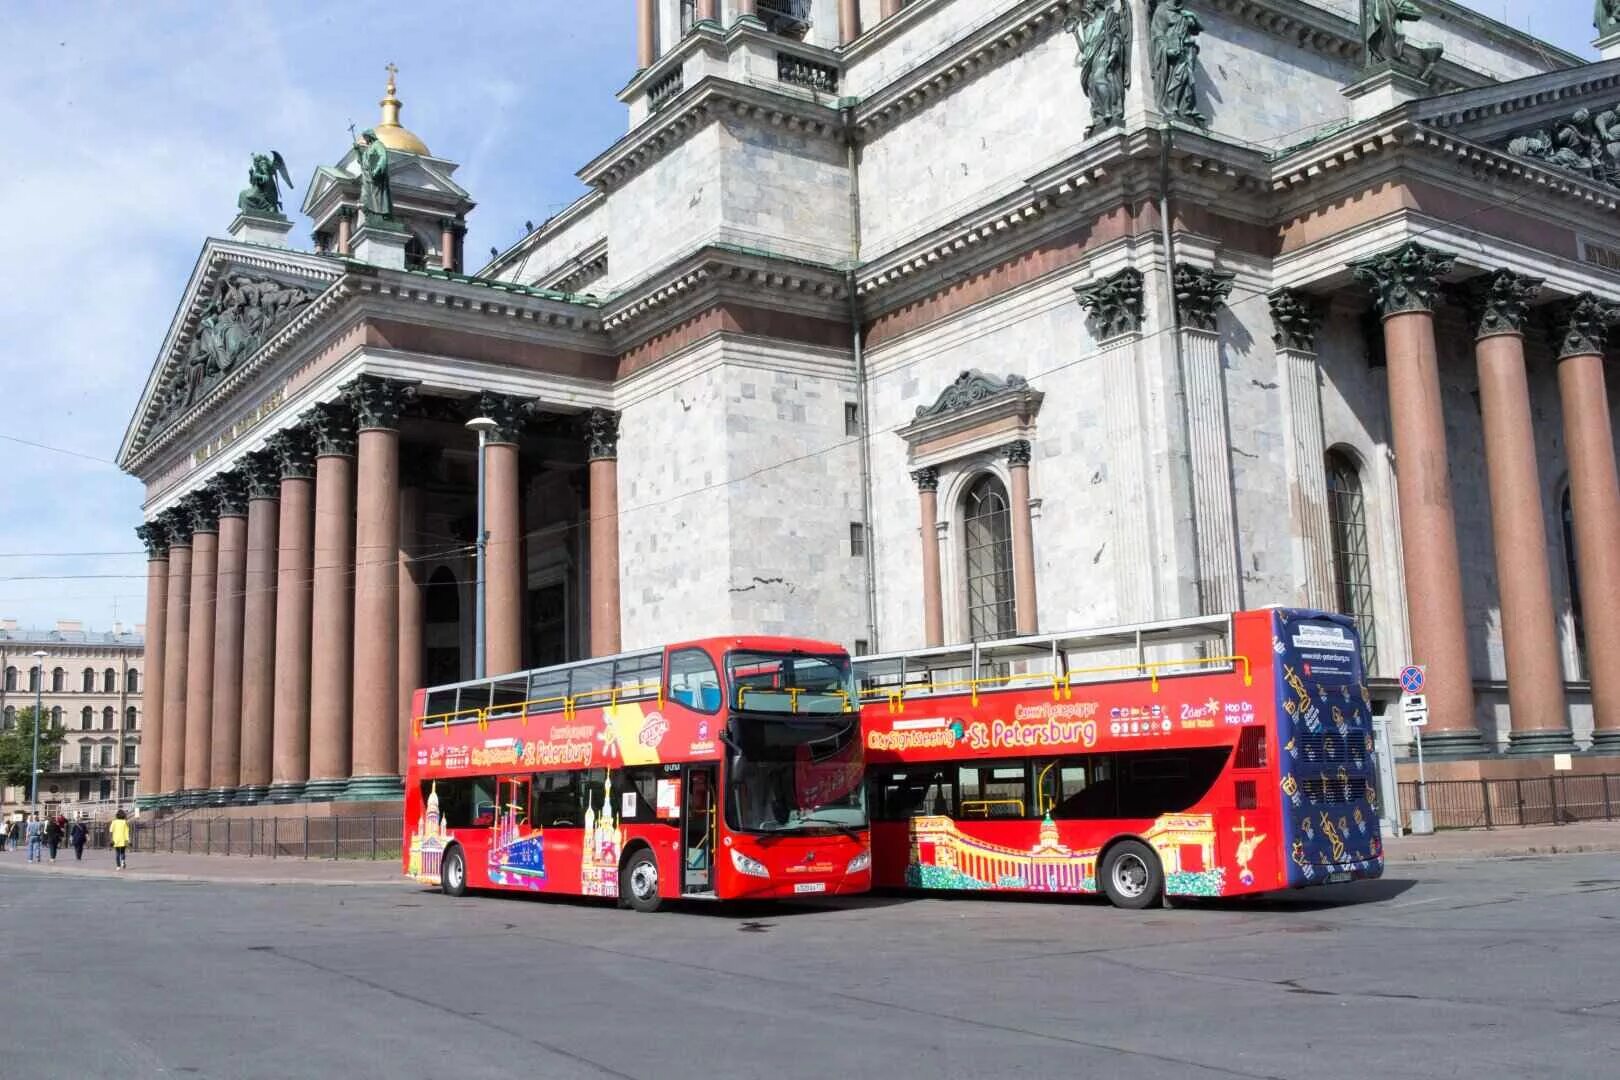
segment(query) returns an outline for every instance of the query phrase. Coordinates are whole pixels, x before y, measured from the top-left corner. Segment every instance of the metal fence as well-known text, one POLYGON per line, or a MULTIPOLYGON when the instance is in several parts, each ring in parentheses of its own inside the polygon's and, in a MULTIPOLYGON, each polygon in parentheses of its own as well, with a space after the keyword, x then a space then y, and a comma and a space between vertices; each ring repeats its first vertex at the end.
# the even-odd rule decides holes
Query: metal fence
MULTIPOLYGON (((1561 824, 1585 820, 1613 820, 1620 809, 1620 774, 1591 774, 1512 779, 1431 781, 1425 784, 1425 801, 1437 829, 1561 824)), ((1417 782, 1401 782, 1399 788, 1403 817, 1419 805, 1417 782)))
MULTIPOLYGON (((323 859, 396 860, 401 856, 403 816, 398 813, 339 817, 274 817, 257 819, 205 818, 178 816, 158 821, 135 820, 130 845, 135 852, 231 855, 249 857, 323 859)), ((98 821, 90 829, 89 844, 97 848, 110 848, 107 823, 98 821)))

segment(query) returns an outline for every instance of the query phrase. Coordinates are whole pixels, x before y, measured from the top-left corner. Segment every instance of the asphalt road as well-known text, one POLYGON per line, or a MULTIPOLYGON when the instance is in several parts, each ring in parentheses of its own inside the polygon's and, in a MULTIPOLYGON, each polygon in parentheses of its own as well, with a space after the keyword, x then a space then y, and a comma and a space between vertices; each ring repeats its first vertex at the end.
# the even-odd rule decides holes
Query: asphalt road
POLYGON ((1204 904, 1138 914, 1075 901, 875 898, 811 907, 691 908, 646 917, 590 902, 480 897, 457 901, 407 886, 263 886, 57 877, 0 870, 0 1079, 108 1077, 435 1077, 651 1078, 970 1077, 1615 1077, 1620 1031, 1620 855, 1593 854, 1397 867, 1386 880, 1244 904, 1204 904))

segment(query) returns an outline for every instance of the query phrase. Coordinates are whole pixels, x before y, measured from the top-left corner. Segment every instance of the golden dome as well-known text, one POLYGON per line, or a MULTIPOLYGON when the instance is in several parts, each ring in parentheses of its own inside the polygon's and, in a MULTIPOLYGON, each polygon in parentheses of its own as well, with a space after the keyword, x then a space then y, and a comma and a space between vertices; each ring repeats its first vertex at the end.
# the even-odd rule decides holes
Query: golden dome
POLYGON ((396 96, 395 76, 397 69, 391 62, 387 67, 389 74, 385 96, 379 103, 382 109, 380 122, 373 128, 377 137, 388 149, 427 156, 431 156, 429 149, 418 136, 400 124, 399 119, 402 103, 396 96))

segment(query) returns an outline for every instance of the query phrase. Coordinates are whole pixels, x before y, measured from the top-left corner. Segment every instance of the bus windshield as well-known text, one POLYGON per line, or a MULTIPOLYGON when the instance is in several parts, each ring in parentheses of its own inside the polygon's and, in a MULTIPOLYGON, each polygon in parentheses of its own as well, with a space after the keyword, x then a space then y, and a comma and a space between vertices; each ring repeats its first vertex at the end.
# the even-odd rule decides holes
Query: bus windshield
POLYGON ((851 666, 847 656, 837 654, 779 653, 740 651, 730 653, 727 658, 732 708, 741 711, 755 713, 852 713, 856 708, 851 666))
POLYGON ((734 720, 730 765, 730 789, 726 807, 729 826, 742 831, 777 834, 866 828, 867 816, 859 724, 854 716, 807 721, 751 717, 734 720))

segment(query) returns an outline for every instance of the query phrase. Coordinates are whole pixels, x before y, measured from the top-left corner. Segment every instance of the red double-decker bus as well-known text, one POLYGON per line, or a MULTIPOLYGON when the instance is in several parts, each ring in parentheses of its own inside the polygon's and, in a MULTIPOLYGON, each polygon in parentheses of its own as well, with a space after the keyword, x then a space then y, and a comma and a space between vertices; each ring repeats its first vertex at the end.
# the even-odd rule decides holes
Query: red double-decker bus
POLYGON ((673 898, 729 899, 860 893, 870 886, 870 852, 858 715, 849 656, 836 645, 787 638, 740 637, 705 640, 417 691, 406 781, 404 867, 406 875, 456 896, 474 888, 605 896, 646 912, 673 898))
POLYGON ((1341 615, 1270 609, 1189 621, 1017 639, 856 659, 868 770, 876 887, 1104 893, 1117 906, 1141 908, 1171 896, 1217 897, 1379 876, 1383 867, 1371 711, 1355 624, 1341 615))

